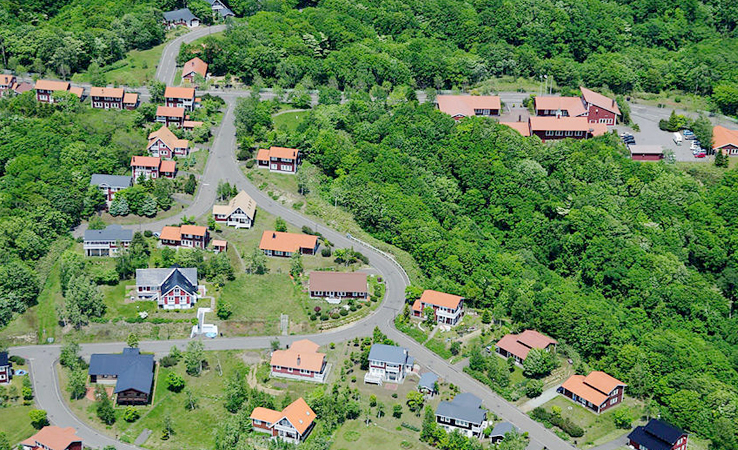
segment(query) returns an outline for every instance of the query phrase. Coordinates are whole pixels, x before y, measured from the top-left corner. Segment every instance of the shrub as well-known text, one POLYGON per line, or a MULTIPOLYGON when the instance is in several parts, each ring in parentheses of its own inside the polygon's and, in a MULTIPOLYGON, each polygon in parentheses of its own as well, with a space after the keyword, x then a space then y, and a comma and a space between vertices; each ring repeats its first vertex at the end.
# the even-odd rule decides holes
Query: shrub
POLYGON ((170 367, 174 366, 178 363, 178 359, 176 357, 169 355, 168 355, 161 358, 160 361, 161 366, 167 368, 165 367, 170 367))
POLYGON ((12 355, 14 356, 10 356, 9 359, 10 361, 17 365, 25 365, 26 362, 25 359, 17 355, 12 355))
POLYGON ((527 384, 525 390, 526 396, 530 398, 534 398, 539 396, 542 394, 543 384, 542 380, 530 380, 527 384))
POLYGON ((328 320, 329 317, 327 313, 323 312, 322 314, 321 312, 320 318, 323 322, 324 321, 328 320))
MULTIPOLYGON (((340 311, 340 315, 345 317, 346 316, 349 314, 348 310, 347 310, 344 308, 343 307, 340 311)), ((353 311, 355 310, 355 306, 352 310, 353 311)))
POLYGON ((321 251, 321 255, 324 257, 330 257, 332 253, 330 248, 328 247, 324 247, 321 251))
POLYGON ((167 387, 170 391, 175 392, 179 392, 183 389, 185 385, 185 381, 183 377, 171 371, 166 377, 167 387))
POLYGON ((334 319, 338 319, 340 317, 339 313, 338 313, 335 312, 330 314, 330 318, 334 319))
POLYGON ((140 416, 140 415, 137 409, 132 406, 127 406, 124 411, 123 414, 123 419, 127 422, 135 422, 140 416))
POLYGON ((149 238, 153 236, 153 232, 150 230, 145 230, 144 232, 144 236, 148 238, 149 238))
POLYGON ((248 159, 245 164, 247 168, 253 168, 253 167, 255 164, 255 160, 253 159, 248 159))
POLYGON ((315 305, 314 310, 316 313, 320 313, 321 309, 321 307, 320 306, 316 306, 315 305))
POLYGON ((529 414, 533 419, 537 421, 554 425, 558 427, 572 437, 578 438, 584 436, 584 430, 579 426, 572 422, 569 418, 565 418, 557 414, 547 412, 543 407, 537 407, 529 414))

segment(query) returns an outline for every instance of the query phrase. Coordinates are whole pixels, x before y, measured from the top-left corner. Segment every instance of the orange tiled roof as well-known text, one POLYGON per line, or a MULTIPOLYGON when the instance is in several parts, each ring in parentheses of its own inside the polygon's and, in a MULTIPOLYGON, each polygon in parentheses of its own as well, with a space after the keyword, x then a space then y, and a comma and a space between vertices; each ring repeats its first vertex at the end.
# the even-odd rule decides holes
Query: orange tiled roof
POLYGON ((203 122, 201 121, 197 121, 185 120, 183 123, 183 127, 186 128, 195 128, 203 125, 203 122))
POLYGON ((585 101, 596 106, 607 110, 619 115, 621 114, 618 106, 615 100, 598 93, 590 90, 580 86, 580 90, 585 101))
POLYGON ((131 166, 144 167, 154 167, 158 168, 161 164, 161 160, 159 157, 139 156, 133 156, 131 162, 131 166))
POLYGON ((420 302, 423 303, 452 309, 456 309, 463 298, 463 297, 432 290, 425 290, 420 298, 420 302))
POLYGON ((182 234, 187 234, 196 236, 200 236, 204 237, 207 233, 207 229, 205 226, 185 225, 180 226, 182 234))
POLYGON ((176 136, 168 127, 162 126, 161 128, 155 131, 150 133, 148 137, 149 143, 147 149, 151 147, 157 140, 161 140, 167 147, 171 149, 180 148, 187 148, 189 145, 189 141, 184 139, 178 139, 176 136))
POLYGON ((530 136, 530 131, 528 122, 500 122, 500 124, 512 128, 517 131, 523 136, 530 136))
POLYGON ((577 375, 573 375, 562 384, 563 388, 586 400, 595 405, 600 406, 607 400, 610 392, 618 386, 625 386, 624 383, 601 371, 592 371, 588 376, 577 375))
POLYGON ((69 90, 70 86, 69 82, 62 81, 46 80, 41 79, 36 81, 34 88, 38 90, 65 91, 69 90))
POLYGON ((723 147, 731 145, 737 147, 738 147, 738 130, 732 130, 722 126, 715 126, 713 129, 713 149, 719 149, 723 147))
POLYGON ((283 417, 282 412, 273 410, 268 408, 260 407, 256 407, 252 412, 250 416, 251 419, 259 420, 266 423, 273 424, 279 421, 283 417))
POLYGON ((475 115, 474 109, 482 109, 501 110, 501 99, 497 96, 449 95, 438 95, 436 100, 439 110, 454 117, 461 116, 470 117, 475 115))
POLYGON ((70 86, 69 92, 81 98, 84 92, 84 88, 80 87, 76 87, 72 86, 71 88, 70 86))
POLYGON ((118 88, 96 87, 90 87, 90 95, 94 97, 103 97, 124 98, 125 93, 123 88, 118 88))
POLYGON ((160 240, 164 240, 179 241, 181 240, 181 231, 180 227, 164 226, 160 234, 160 240))
POLYGON ((190 87, 178 87, 166 86, 164 97, 167 98, 194 99, 195 95, 195 89, 190 87))
POLYGON ((256 157, 257 161, 269 161, 269 157, 270 153, 269 149, 259 149, 256 157))
POLYGON ((576 131, 589 132, 596 124, 590 124, 586 117, 551 117, 533 116, 529 118, 531 131, 576 131))
POLYGON ((9 85, 15 77, 14 75, 0 74, 0 84, 7 85, 9 85))
POLYGON ((227 247, 227 241, 223 240, 213 240, 212 243, 214 247, 227 247))
POLYGON ((125 93, 123 100, 124 105, 125 104, 136 104, 138 101, 138 93, 125 93))
POLYGON ((282 412, 283 416, 288 419, 291 424, 295 427, 300 434, 304 434, 304 433, 314 421, 316 416, 314 412, 307 404, 302 397, 296 400, 285 408, 282 412))
POLYGON ((184 118, 185 114, 185 109, 183 108, 176 107, 158 106, 156 112, 156 116, 175 117, 180 118, 184 118))
POLYGON ((160 164, 160 171, 162 172, 171 173, 176 172, 176 161, 172 160, 162 160, 160 164))
POLYGON ((198 57, 195 57, 185 63, 183 67, 183 77, 193 72, 202 76, 205 77, 207 73, 208 64, 206 63, 198 57))
POLYGON ((270 364, 276 366, 291 368, 297 370, 301 369, 316 372, 321 372, 326 354, 317 352, 318 345, 308 340, 295 341, 289 349, 273 351, 270 364))
POLYGON ((62 428, 55 426, 44 426, 39 432, 20 443, 23 445, 34 448, 37 447, 37 443, 41 444, 46 448, 50 450, 65 450, 73 443, 82 441, 82 439, 75 434, 75 431, 73 427, 62 428))
POLYGON ((295 159, 299 156, 299 151, 298 149, 279 147, 270 147, 269 152, 269 157, 282 158, 295 159))
POLYGON ((301 234, 281 232, 267 230, 263 232, 259 249, 266 250, 288 252, 294 252, 298 251, 302 248, 314 249, 317 245, 317 236, 301 234))
POLYGON ((579 116, 587 112, 581 97, 542 96, 538 96, 534 99, 536 111, 543 110, 558 110, 567 111, 570 117, 574 117, 579 116))

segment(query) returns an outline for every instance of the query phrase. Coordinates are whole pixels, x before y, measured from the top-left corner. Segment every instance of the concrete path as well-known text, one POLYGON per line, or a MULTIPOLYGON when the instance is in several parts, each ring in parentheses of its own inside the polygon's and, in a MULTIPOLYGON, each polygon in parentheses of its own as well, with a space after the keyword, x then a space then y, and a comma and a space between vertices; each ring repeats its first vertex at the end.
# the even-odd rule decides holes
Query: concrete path
POLYGON ((555 386, 550 388, 543 391, 541 395, 535 398, 528 400, 527 402, 520 406, 520 409, 525 412, 529 412, 537 407, 542 405, 556 397, 558 395, 556 390, 559 386, 555 386))

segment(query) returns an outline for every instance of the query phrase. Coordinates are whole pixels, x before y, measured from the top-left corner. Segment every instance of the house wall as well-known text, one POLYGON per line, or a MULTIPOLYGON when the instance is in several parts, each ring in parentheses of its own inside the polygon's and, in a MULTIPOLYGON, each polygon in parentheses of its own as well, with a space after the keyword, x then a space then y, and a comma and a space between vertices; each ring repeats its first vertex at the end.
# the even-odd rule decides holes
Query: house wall
POLYGON ((160 296, 159 302, 159 306, 165 309, 188 309, 192 307, 196 301, 196 295, 190 294, 183 290, 177 287, 165 294, 160 296))
POLYGON ((554 133, 553 135, 549 135, 544 131, 532 131, 532 134, 537 136, 543 141, 558 140, 567 138, 578 139, 584 139, 588 137, 588 133, 582 132, 579 134, 573 131, 571 135, 566 135, 566 132, 562 132, 561 135, 557 135, 554 133))
POLYGON ((117 404, 124 404, 128 405, 139 404, 144 404, 148 403, 148 394, 134 390, 133 388, 128 390, 124 391, 117 394, 117 398, 116 400, 117 404))
POLYGON ((146 179, 154 179, 158 178, 159 174, 158 168, 153 168, 138 166, 133 166, 132 170, 134 183, 139 179, 142 173, 146 179))
POLYGON ((314 371, 309 371, 306 375, 305 373, 301 373, 299 369, 293 368, 290 372, 290 368, 284 367, 275 366, 271 366, 271 372, 277 376, 281 374, 297 377, 300 377, 306 379, 311 379, 315 378, 316 374, 314 371))
POLYGON ((276 172, 291 173, 295 173, 297 168, 297 163, 294 159, 290 159, 270 158, 269 165, 270 171, 276 172))
POLYGON ((621 385, 620 387, 616 388, 604 404, 599 407, 599 412, 603 412, 617 405, 622 402, 624 393, 624 389, 621 385), (613 402, 614 399, 614 404, 613 402))
POLYGON ((367 292, 347 292, 325 291, 310 291, 310 296, 317 298, 353 298, 357 299, 362 298, 367 298, 367 292))
POLYGON ((91 98, 91 104, 93 108, 100 109, 123 109, 123 103, 122 98, 98 97, 96 96, 91 98))
POLYGON ((612 112, 594 105, 590 104, 588 110, 588 115, 587 115, 589 123, 605 123, 609 125, 615 125, 617 116, 612 112))
POLYGON ((36 91, 36 97, 37 101, 47 103, 54 103, 52 95, 54 91, 39 89, 37 90, 36 91))
POLYGON ((171 97, 166 97, 165 102, 166 106, 171 107, 178 107, 183 108, 187 111, 192 111, 194 106, 194 98, 190 99, 177 98, 171 97))
POLYGON ((7 366, 0 366, 0 383, 6 383, 10 382, 11 378, 10 370, 11 366, 9 365, 5 365, 7 366))
POLYGON ((726 154, 730 156, 738 156, 738 147, 731 144, 729 144, 722 147, 721 148, 721 149, 725 155, 726 154))
POLYGON ((256 432, 257 431, 266 432, 270 434, 272 434, 272 429, 271 424, 265 422, 259 421, 252 419, 252 425, 256 432))
POLYGON ((658 161, 662 159, 664 155, 644 154, 632 154, 631 159, 635 161, 658 161))

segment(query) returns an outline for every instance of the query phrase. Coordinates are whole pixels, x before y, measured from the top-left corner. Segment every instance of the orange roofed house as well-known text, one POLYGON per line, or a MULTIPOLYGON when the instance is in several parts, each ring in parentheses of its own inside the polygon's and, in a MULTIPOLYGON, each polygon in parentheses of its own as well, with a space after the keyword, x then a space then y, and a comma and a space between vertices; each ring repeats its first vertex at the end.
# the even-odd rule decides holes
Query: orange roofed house
POLYGON ((154 157, 169 158, 176 156, 188 156, 189 152, 189 141, 185 139, 180 139, 170 130, 166 126, 162 126, 161 128, 149 134, 147 149, 150 155, 154 157))
POLYGON ((713 143, 712 147, 713 151, 722 151, 724 155, 733 156, 738 156, 738 130, 733 130, 720 126, 715 126, 713 129, 713 143))
POLYGON ((75 434, 75 431, 73 427, 62 428, 55 426, 45 426, 39 432, 27 439, 21 442, 22 450, 82 450, 83 446, 82 439, 75 434))
POLYGON ((69 82, 48 80, 36 80, 35 87, 37 101, 45 103, 54 103, 53 94, 57 92, 70 92, 81 98, 83 93, 83 88, 76 87, 72 87, 69 82))
POLYGON ((123 88, 92 87, 90 89, 91 104, 93 108, 102 109, 123 109, 123 103, 125 92, 123 88))
POLYGON ((293 253, 298 252, 302 254, 312 255, 316 253, 318 246, 317 236, 311 235, 282 232, 272 231, 267 230, 263 232, 259 248, 268 256, 277 256, 290 257, 293 253))
POLYGON ((435 316, 436 322, 440 324, 456 325, 463 316, 463 297, 431 290, 425 290, 419 299, 415 301, 412 307, 412 315, 415 317, 424 318, 424 308, 429 307, 433 308, 435 316))
POLYGON ((183 108, 187 111, 192 111, 195 107, 196 100, 195 93, 195 89, 190 87, 175 87, 167 86, 164 93, 165 101, 165 106, 170 107, 183 108))
POLYGON ((271 434, 271 436, 295 444, 303 441, 313 429, 316 416, 314 412, 307 404, 303 398, 299 398, 281 411, 276 411, 268 408, 260 407, 255 408, 250 416, 254 430, 271 434))
POLYGON ((206 249, 209 238, 209 233, 206 227, 202 226, 188 225, 183 225, 179 227, 165 226, 162 230, 159 239, 162 245, 178 247, 206 249))
POLYGON ((260 149, 257 154, 257 164, 259 168, 268 168, 271 172, 290 173, 296 173, 299 164, 300 152, 298 149, 279 147, 272 147, 269 149, 260 149))
POLYGON ((589 122, 595 124, 616 125, 617 117, 621 115, 618 105, 616 101, 596 92, 590 90, 580 86, 581 96, 587 110, 587 117, 589 122))
POLYGON ((530 134, 538 136, 543 141, 565 139, 565 138, 584 139, 602 135, 607 132, 607 126, 600 123, 590 123, 586 117, 547 117, 533 116, 529 118, 530 134))
POLYGON ((325 298, 330 303, 335 304, 340 303, 342 298, 350 298, 367 299, 368 295, 367 273, 355 272, 348 273, 344 272, 314 271, 309 273, 309 292, 311 298, 325 298))
POLYGON ((15 75, 0 74, 0 97, 4 95, 5 92, 10 91, 15 87, 17 83, 17 79, 15 75))
POLYGON ((537 96, 534 100, 535 112, 537 116, 570 117, 581 117, 587 115, 587 109, 583 100, 579 97, 542 96, 537 96))
POLYGON ((128 110, 136 109, 139 103, 139 97, 138 93, 132 93, 128 92, 124 94, 123 103, 123 107, 128 110))
POLYGON ((514 334, 507 334, 495 344, 495 351, 502 356, 506 358, 513 357, 518 364, 522 364, 526 358, 530 350, 534 348, 542 349, 547 351, 556 350, 557 341, 534 330, 526 330, 518 335, 514 334))
POLYGON ((158 157, 142 156, 133 156, 131 161, 132 175, 134 183, 143 175, 145 179, 154 179, 162 177, 173 179, 176 175, 176 161, 165 161, 158 157))
POLYGON ((557 391, 563 395, 583 405, 597 413, 600 413, 622 402, 626 384, 601 371, 593 371, 588 376, 578 375, 573 375, 560 386, 557 391))
POLYGON ((165 128, 173 124, 178 127, 182 127, 185 121, 186 115, 186 110, 181 107, 158 106, 156 112, 156 122, 164 124, 165 128))
POLYGON ((294 342, 288 349, 282 350, 277 350, 272 353, 270 365, 272 377, 278 377, 295 379, 307 381, 324 382, 327 374, 330 368, 326 361, 326 354, 317 352, 319 345, 306 339, 294 342))
POLYGON ((496 116, 500 115, 501 103, 499 96, 483 96, 461 95, 437 95, 436 100, 439 110, 449 115, 457 121, 465 117, 476 116, 496 116))
POLYGON ((207 78, 207 74, 208 64, 198 57, 194 57, 185 63, 183 67, 182 76, 183 81, 186 80, 191 83, 195 83, 195 76, 198 75, 202 77, 203 79, 207 78))

